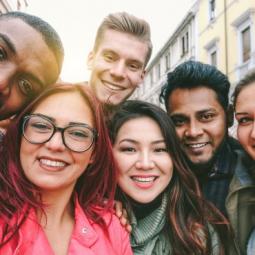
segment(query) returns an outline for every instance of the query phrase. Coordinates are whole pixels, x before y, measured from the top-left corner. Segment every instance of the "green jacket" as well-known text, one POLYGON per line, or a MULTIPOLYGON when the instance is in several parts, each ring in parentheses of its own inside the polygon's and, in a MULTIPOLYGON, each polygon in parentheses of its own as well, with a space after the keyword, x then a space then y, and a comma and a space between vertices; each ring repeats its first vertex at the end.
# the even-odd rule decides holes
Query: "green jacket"
POLYGON ((241 254, 245 255, 246 253, 247 242, 250 234, 252 230, 255 226, 254 212, 255 202, 255 183, 248 171, 247 157, 244 152, 240 150, 236 150, 237 161, 236 163, 234 175, 229 187, 229 193, 226 200, 226 208, 228 213, 229 219, 231 223, 237 238, 241 250, 241 254))

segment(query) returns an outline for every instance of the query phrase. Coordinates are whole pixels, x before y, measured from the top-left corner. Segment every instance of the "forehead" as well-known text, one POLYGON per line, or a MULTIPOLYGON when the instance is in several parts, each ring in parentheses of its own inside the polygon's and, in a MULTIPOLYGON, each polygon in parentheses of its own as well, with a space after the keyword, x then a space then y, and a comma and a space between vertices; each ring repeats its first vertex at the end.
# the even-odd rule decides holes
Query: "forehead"
POLYGON ((19 66, 20 72, 25 72, 30 73, 37 78, 43 83, 48 83, 55 82, 58 76, 60 71, 58 67, 57 61, 53 53, 43 39, 42 35, 32 27, 19 18, 5 18, 0 20, 0 33, 5 36, 15 49, 15 55, 10 59, 14 62, 19 66))
POLYGON ((237 98, 236 105, 236 110, 238 110, 242 108, 251 107, 254 109, 254 113, 255 111, 255 82, 253 82, 242 89, 239 94, 237 98))
POLYGON ((151 140, 155 139, 159 137, 162 139, 162 133, 160 128, 157 122, 151 118, 149 117, 143 116, 145 117, 140 117, 128 120, 121 126, 118 132, 119 136, 124 136, 136 138, 136 140, 143 139, 141 138, 146 137, 146 140, 151 140))
POLYGON ((117 31, 110 29, 108 29, 104 31, 98 46, 98 51, 111 50, 120 55, 121 56, 131 59, 136 59, 143 63, 145 62, 148 51, 148 45, 135 36, 127 33, 117 31))
POLYGON ((40 103, 34 107, 33 113, 39 113, 44 114, 55 119, 58 123, 81 122, 86 123, 92 125, 93 123, 93 114, 89 104, 78 91, 67 91, 65 92, 61 92, 50 95, 43 99, 40 103))
POLYGON ((186 115, 190 114, 194 114, 200 111, 202 111, 211 109, 220 110, 224 110, 218 101, 217 96, 214 90, 213 90, 203 86, 195 88, 187 89, 186 88, 173 90, 169 97, 169 109, 170 113, 181 113, 186 115))
POLYGON ((0 32, 8 36, 17 49, 17 50, 22 49, 28 47, 32 47, 33 50, 34 41, 33 43, 34 40, 39 40, 41 44, 45 44, 45 46, 47 46, 40 34, 39 32, 38 32, 32 27, 19 18, 3 18, 5 19, 0 19, 0 32))

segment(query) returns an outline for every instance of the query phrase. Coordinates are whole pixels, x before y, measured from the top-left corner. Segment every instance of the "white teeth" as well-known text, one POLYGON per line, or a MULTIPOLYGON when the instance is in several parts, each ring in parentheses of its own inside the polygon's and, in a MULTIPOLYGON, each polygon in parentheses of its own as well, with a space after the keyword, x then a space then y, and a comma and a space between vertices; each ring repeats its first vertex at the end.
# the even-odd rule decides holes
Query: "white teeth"
POLYGON ((195 148, 199 148, 203 147, 208 143, 201 143, 199 144, 187 144, 188 147, 195 148))
POLYGON ((155 177, 132 177, 133 180, 140 182, 151 182, 155 180, 157 178, 155 177))
POLYGON ((107 83, 107 87, 112 90, 116 91, 120 91, 124 89, 121 87, 116 86, 109 83, 107 83))
POLYGON ((64 167, 65 165, 65 163, 64 162, 56 161, 45 159, 40 159, 40 163, 41 163, 47 166, 56 167, 64 167))

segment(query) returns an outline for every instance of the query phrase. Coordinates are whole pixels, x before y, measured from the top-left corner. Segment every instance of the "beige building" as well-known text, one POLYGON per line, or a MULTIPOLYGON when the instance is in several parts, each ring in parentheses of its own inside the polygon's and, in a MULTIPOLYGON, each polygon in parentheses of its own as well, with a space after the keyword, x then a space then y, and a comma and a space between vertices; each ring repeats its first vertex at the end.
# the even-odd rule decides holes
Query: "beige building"
POLYGON ((28 4, 27 0, 0 0, 0 14, 3 13, 11 11, 21 10, 19 11, 25 10, 25 8, 26 8, 28 4))
POLYGON ((224 73, 227 74, 233 86, 248 70, 255 66, 255 0, 200 0, 198 5, 199 7, 197 14, 198 28, 198 60, 207 63, 215 65, 224 73))
POLYGON ((163 107, 159 101, 159 96, 162 85, 165 81, 167 72, 173 69, 178 65, 183 62, 190 59, 196 59, 197 52, 196 45, 196 17, 197 5, 195 4, 186 15, 179 26, 178 26, 173 34, 169 38, 165 44, 162 48, 150 62, 147 69, 147 73, 144 80, 143 84, 138 88, 132 96, 133 99, 139 99, 150 102, 163 107))
POLYGON ((255 0, 197 0, 176 30, 166 43, 149 64, 144 82, 132 97, 151 102, 160 105, 158 99, 162 84, 166 77, 166 73, 172 70, 179 64, 186 60, 191 59, 197 60, 217 66, 222 72, 228 75, 233 87, 236 83, 250 68, 255 67, 255 0))

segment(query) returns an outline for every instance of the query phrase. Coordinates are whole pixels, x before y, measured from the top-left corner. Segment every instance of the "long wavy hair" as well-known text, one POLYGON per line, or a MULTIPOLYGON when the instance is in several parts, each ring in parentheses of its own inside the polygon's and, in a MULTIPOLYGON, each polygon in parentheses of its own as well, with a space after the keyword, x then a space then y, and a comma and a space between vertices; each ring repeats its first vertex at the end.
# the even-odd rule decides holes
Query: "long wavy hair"
POLYGON ((103 230, 107 232, 106 224, 103 220, 102 215, 107 211, 112 209, 114 196, 116 185, 116 170, 113 159, 112 148, 100 103, 96 99, 87 87, 77 84, 66 84, 62 83, 55 86, 45 91, 25 108, 13 121, 9 127, 0 146, 0 219, 4 221, 3 236, 0 242, 0 247, 10 240, 15 234, 23 223, 30 208, 41 209, 45 207, 40 198, 40 189, 37 187, 26 178, 23 172, 20 161, 20 148, 22 133, 21 125, 24 116, 32 112, 38 104, 48 97, 54 94, 61 93, 78 92, 89 106, 93 114, 94 121, 98 136, 95 142, 93 152, 94 159, 77 181, 74 191, 77 195, 80 204, 88 218, 102 226, 103 230), (14 214, 24 215, 14 224, 8 224, 14 214))
MULTIPOLYGON (((136 100, 131 100, 124 103, 119 107, 109 124, 110 135, 113 143, 113 145, 119 130, 123 124, 130 120, 144 117, 148 117, 154 120, 159 126, 165 141, 166 147, 173 162, 174 169, 172 178, 167 188, 169 195, 168 204, 166 213, 167 217, 167 224, 165 228, 173 250, 173 255, 188 255, 192 254, 201 255, 206 255, 211 254, 212 249, 211 244, 211 235, 210 226, 217 232, 220 243, 220 254, 229 254, 228 249, 229 242, 233 242, 232 234, 228 222, 220 212, 210 203, 205 201, 202 196, 197 179, 187 165, 185 157, 182 152, 180 146, 175 130, 174 124, 167 114, 160 108, 152 104, 136 100)), ((118 188, 118 192, 123 203, 127 202, 126 197, 118 188)))

